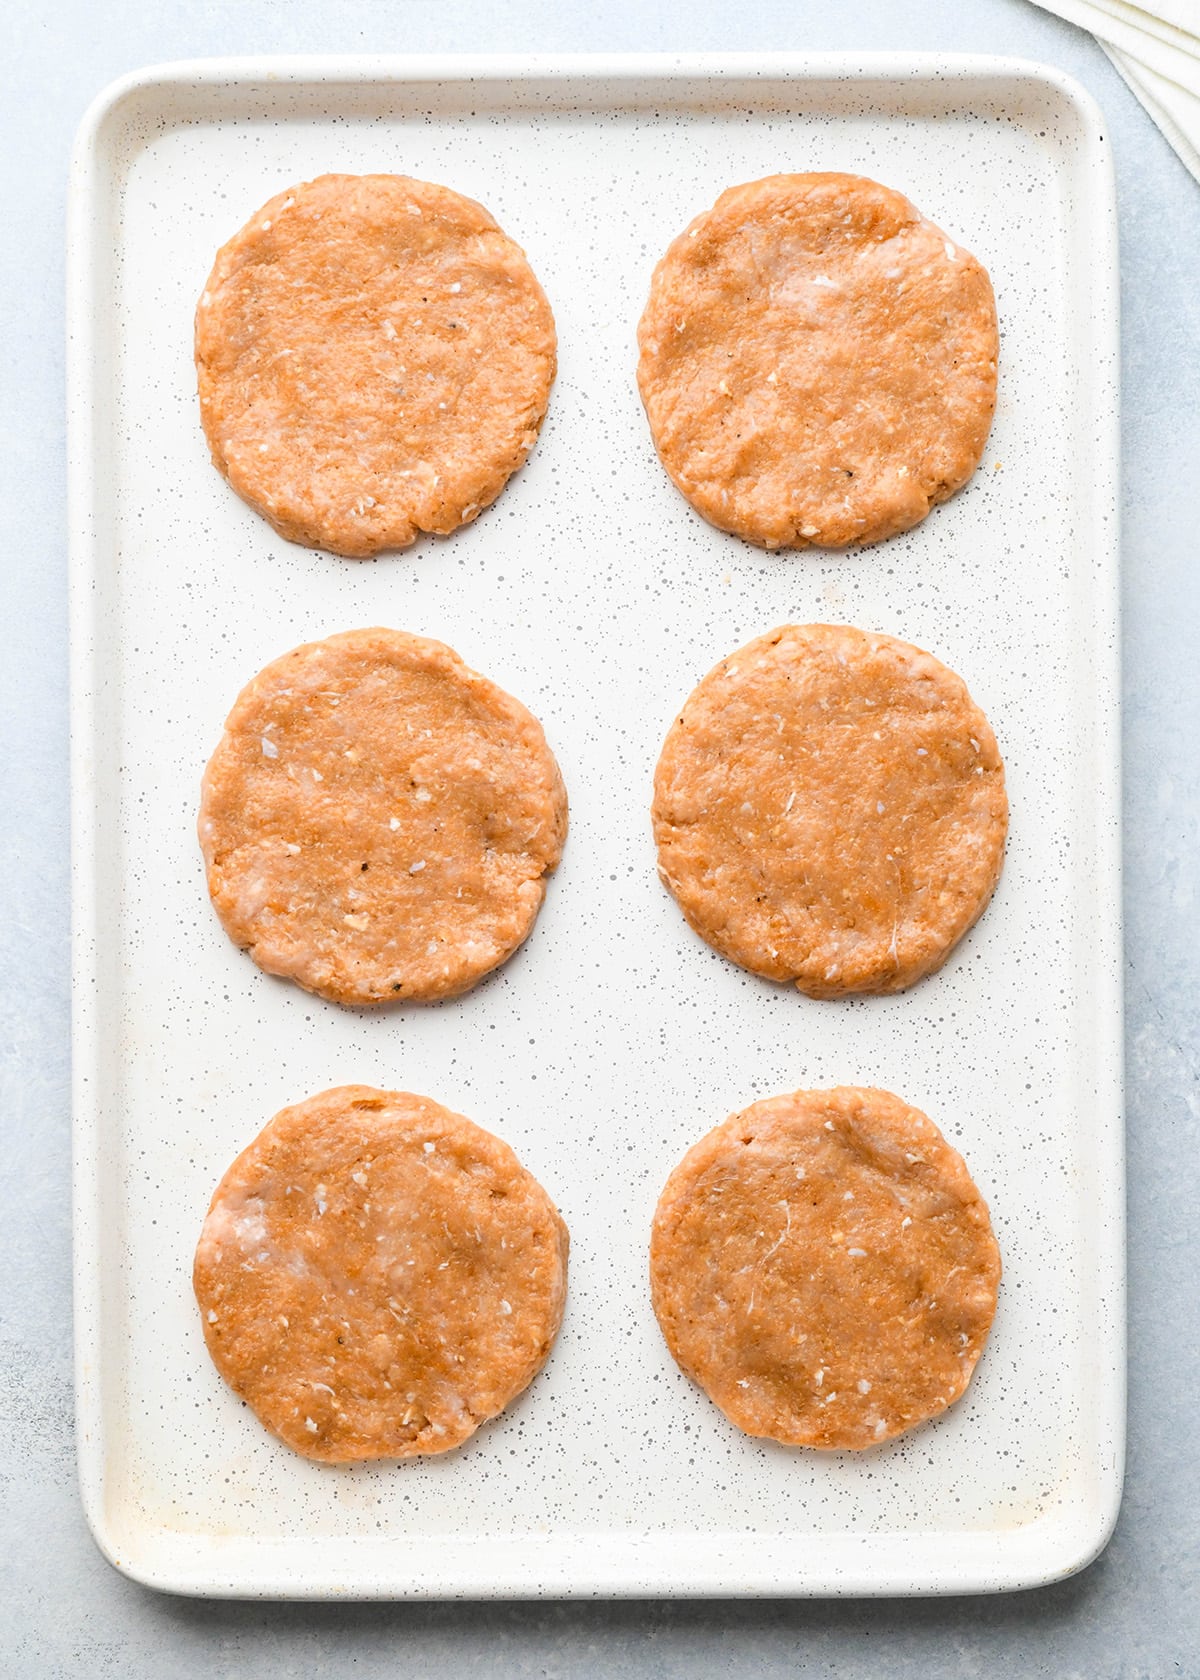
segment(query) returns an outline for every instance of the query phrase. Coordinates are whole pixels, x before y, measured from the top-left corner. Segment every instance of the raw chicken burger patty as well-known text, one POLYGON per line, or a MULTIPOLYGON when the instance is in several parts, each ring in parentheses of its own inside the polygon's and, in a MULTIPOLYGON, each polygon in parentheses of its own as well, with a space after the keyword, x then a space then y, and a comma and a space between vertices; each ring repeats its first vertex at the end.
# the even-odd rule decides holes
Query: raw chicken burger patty
POLYGON ((213 904, 229 936, 263 968, 334 1001, 353 1004, 436 999, 464 991, 506 959, 528 935, 544 896, 544 878, 559 862, 566 830, 567 802, 559 771, 537 720, 516 700, 470 669, 442 642, 376 627, 349 632, 299 647, 268 665, 239 695, 203 779, 199 832, 213 904))
POLYGON ((872 1447, 938 1414, 962 1395, 987 1339, 996 1305, 1001 1263, 986 1207, 960 1158, 928 1118, 885 1090, 845 1087, 764 1099, 726 1120, 690 1149, 669 1177, 654 1215, 650 1272, 654 1308, 671 1354, 735 1425, 749 1434, 797 1445, 835 1449, 872 1447))
POLYGON ((668 474, 697 511, 718 527, 769 548, 868 544, 911 527, 966 482, 982 458, 995 404, 998 331, 992 287, 980 262, 928 220, 901 194, 866 178, 840 173, 779 174, 729 189, 673 242, 656 268, 639 330, 639 384, 656 449, 668 474))
POLYGON ((273 1433, 303 1456, 331 1462, 440 1453, 459 1445, 526 1387, 544 1363, 561 1321, 566 1288, 567 1230, 548 1196, 504 1142, 435 1102, 406 1093, 346 1085, 280 1111, 226 1172, 213 1198, 196 1251, 193 1280, 209 1350, 221 1375, 273 1433))
POLYGON ((537 439, 555 372, 556 339, 551 309, 523 253, 480 205, 447 188, 399 176, 330 174, 277 194, 219 251, 196 312, 195 349, 202 421, 214 462, 236 492, 288 539, 355 558, 406 546, 422 531, 449 534, 493 501, 537 439))
POLYGON ((776 628, 723 660, 694 690, 667 736, 656 771, 652 814, 661 875, 693 928, 721 954, 766 978, 791 982, 813 997, 902 990, 936 968, 984 910, 1001 870, 1008 818, 1003 769, 993 732, 960 678, 932 655, 890 636, 819 624, 776 628))

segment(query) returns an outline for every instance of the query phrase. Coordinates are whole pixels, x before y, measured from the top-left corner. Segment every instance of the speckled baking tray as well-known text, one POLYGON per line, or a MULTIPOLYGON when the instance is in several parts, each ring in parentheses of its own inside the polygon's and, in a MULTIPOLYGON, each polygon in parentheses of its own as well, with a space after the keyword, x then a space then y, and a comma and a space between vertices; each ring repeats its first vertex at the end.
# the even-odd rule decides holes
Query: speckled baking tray
POLYGON ((1047 67, 986 59, 826 56, 698 59, 228 61, 150 69, 108 89, 85 119, 72 172, 69 286, 73 682, 76 1290, 80 1467, 87 1517, 117 1567, 159 1588, 204 1594, 350 1597, 913 1593, 1012 1589, 1068 1575, 1104 1545, 1119 1503, 1123 1448, 1123 1213, 1118 806, 1116 263, 1112 180, 1101 116, 1081 89, 1047 67), (652 451, 634 384, 634 332, 653 264, 670 237, 728 184, 785 168, 858 170, 899 188, 986 263, 995 283, 1003 334, 999 408, 984 464, 968 488, 911 533, 862 553, 765 554, 707 527, 674 492, 652 451), (209 464, 196 413, 191 314, 215 250, 275 190, 325 170, 412 172, 477 196, 526 249, 557 313, 562 363, 545 431, 529 465, 478 522, 454 537, 364 564, 288 546, 230 492, 209 464), (188 1279, 195 1237, 217 1176, 279 1106, 345 1080, 426 1092, 504 1136, 558 1200, 573 1234, 570 1299, 560 1342, 531 1390, 459 1452, 424 1462, 333 1469, 297 1460, 226 1391, 206 1356, 188 1279), (513 960, 462 1000, 378 1013, 335 1008, 262 974, 224 938, 208 905, 193 827, 199 777, 235 693, 267 660, 303 640, 375 622, 438 636, 542 718, 571 793, 572 835, 532 939, 513 960), (960 672, 993 721, 1008 767, 1013 823, 1006 871, 991 909, 941 972, 902 997, 819 1003, 730 967, 693 936, 656 879, 647 812, 656 752, 677 704, 723 653, 782 621, 843 620, 919 642, 960 672), (656 1192, 684 1148, 728 1112, 769 1093, 843 1081, 888 1086, 929 1112, 964 1154, 991 1207, 1007 1270, 993 1337, 965 1400, 932 1426, 857 1457, 789 1450, 741 1437, 670 1362, 649 1310, 645 1248, 656 1192))

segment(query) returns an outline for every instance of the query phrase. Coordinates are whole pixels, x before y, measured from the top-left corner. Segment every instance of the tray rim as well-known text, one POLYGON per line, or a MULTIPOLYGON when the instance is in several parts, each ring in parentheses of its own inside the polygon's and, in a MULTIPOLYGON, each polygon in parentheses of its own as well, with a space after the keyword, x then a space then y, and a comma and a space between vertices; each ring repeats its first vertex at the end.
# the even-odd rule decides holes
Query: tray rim
MULTIPOLYGON (((126 1555, 104 1505, 99 1176, 101 1049, 94 998, 100 985, 95 815, 99 784, 89 746, 97 721, 91 619, 100 580, 95 479, 97 342, 91 292, 101 253, 94 210, 104 174, 103 131, 139 96, 205 89, 453 82, 694 81, 965 83, 1008 79, 1039 85, 1074 105, 1093 157, 1086 213, 1094 247, 1090 328, 1112 373, 1097 415, 1096 452, 1119 493, 1119 282, 1114 168, 1099 105, 1075 79, 1052 65, 1008 55, 833 51, 829 52, 259 55, 176 60, 133 70, 102 88, 80 121, 70 161, 67 204, 66 361, 71 830, 72 1211, 76 1434, 81 1495, 87 1525, 111 1565, 146 1587, 187 1596, 316 1599, 787 1597, 950 1595, 1021 1590, 1065 1578, 1088 1566, 1109 1542, 1119 1512, 1124 1480, 1126 1327, 1121 851, 1120 565, 1117 524, 1097 532, 1096 673, 1098 720, 1112 730, 1111 750, 1097 755, 1096 880, 1112 908, 1113 974, 1099 976, 1096 1014, 1112 1027, 1112 1040, 1097 1062, 1098 1085, 1111 1097, 1106 1219, 1097 1238, 1097 1273, 1113 1306, 1104 1363, 1114 1374, 1094 1412, 1107 1420, 1112 1461, 1096 1468, 1103 1481, 1103 1502, 1003 1533, 943 1533, 957 1555, 953 1580, 939 1567, 896 1567, 896 1536, 833 1531, 823 1538, 834 1565, 819 1575, 747 1569, 745 1534, 705 1535, 708 1563, 682 1578, 679 1565, 655 1568, 654 1558, 699 1535, 582 1533, 504 1537, 513 1567, 481 1578, 468 1553, 496 1546, 492 1537, 342 1537, 339 1548, 395 1561, 369 1571, 324 1568, 320 1581, 298 1576, 289 1555, 310 1542, 303 1538, 178 1542, 174 1564, 163 1567, 126 1555), (443 1552, 447 1565, 431 1579, 404 1579, 405 1551, 443 1552), (207 1571, 189 1563, 188 1551, 209 1554, 207 1571)), ((758 1534, 757 1551, 791 1538, 758 1534)))

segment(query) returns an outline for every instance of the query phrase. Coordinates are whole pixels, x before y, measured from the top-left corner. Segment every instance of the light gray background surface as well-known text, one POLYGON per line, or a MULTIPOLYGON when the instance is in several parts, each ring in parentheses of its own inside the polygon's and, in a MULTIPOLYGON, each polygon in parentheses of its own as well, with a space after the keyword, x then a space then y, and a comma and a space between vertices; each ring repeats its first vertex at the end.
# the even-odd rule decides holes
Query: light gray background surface
POLYGON ((1147 1680, 1200 1674, 1196 1291, 1197 1165, 1198 798, 1200 555, 1200 192, 1092 41, 1020 0, 700 0, 672 7, 639 0, 474 0, 113 1, 9 0, 0 28, 0 173, 4 211, 0 295, 0 923, 0 1227, 6 1237, 0 1305, 0 1386, 7 1450, 0 1455, 0 1676, 352 1675, 633 1676, 1053 1676, 1061 1680, 1147 1680), (231 1604, 160 1598, 122 1579, 98 1555, 83 1525, 76 1492, 71 1418, 65 481, 63 427, 63 210, 70 139, 87 102, 112 77, 153 61, 241 52, 840 49, 988 51, 1044 59, 1074 74, 1104 106, 1117 161, 1123 247, 1125 792, 1130 1228, 1130 1424, 1127 1493, 1115 1540, 1091 1570, 1052 1588, 1005 1598, 938 1601, 360 1606, 231 1604))

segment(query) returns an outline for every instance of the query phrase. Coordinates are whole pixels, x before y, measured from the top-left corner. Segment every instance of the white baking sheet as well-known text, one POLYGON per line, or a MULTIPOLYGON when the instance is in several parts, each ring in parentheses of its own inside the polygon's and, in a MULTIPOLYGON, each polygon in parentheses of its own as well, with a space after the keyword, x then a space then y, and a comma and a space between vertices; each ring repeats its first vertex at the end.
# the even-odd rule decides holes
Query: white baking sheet
POLYGON ((1111 1531, 1122 1481, 1124 1354, 1119 950, 1115 247, 1111 174, 1099 112, 1057 71, 1001 60, 827 56, 750 59, 233 61, 158 68, 105 93, 82 127, 72 179, 70 289, 78 1402, 84 1503, 101 1547, 132 1576, 170 1590, 247 1595, 817 1594, 997 1590, 1052 1580, 1088 1562, 1111 1531), (988 266, 1003 330, 999 408, 985 461, 971 486, 908 535, 860 553, 765 554, 707 527, 679 497, 656 462, 636 394, 634 332, 654 262, 672 235, 729 184, 777 170, 858 170, 898 187, 988 266), (345 1080, 425 1092, 506 1137, 559 1202, 573 1234, 569 1308, 552 1360, 528 1393, 459 1453, 423 1462, 336 1469, 304 1463, 269 1437, 221 1383, 205 1353, 189 1285, 192 1250, 216 1178, 279 1106, 345 1080), (216 249, 278 188, 327 170, 413 172, 478 197, 527 251, 557 313, 561 362, 547 425, 530 463, 475 526, 370 564, 288 546, 229 491, 208 462, 193 389, 191 313, 216 249), (209 908, 193 828, 199 776, 237 690, 265 662, 300 641, 375 622, 435 635, 527 703, 543 721, 571 794, 571 839, 531 941, 509 964, 461 1001, 381 1013, 338 1009, 262 974, 227 942, 209 908), (993 722, 1008 766, 1013 825, 1006 871, 991 909, 939 975, 899 998, 820 1003, 742 973, 696 940, 656 879, 647 813, 653 764, 675 707, 720 655, 782 621, 846 621, 919 642, 959 670, 993 722), (652 1319, 645 1278, 648 1225, 660 1184, 685 1147, 730 1111, 766 1094, 838 1082, 882 1084, 927 1110, 962 1151, 990 1203, 1006 1269, 996 1328, 967 1398, 933 1426, 865 1455, 819 1455, 744 1439, 672 1365, 652 1319))

